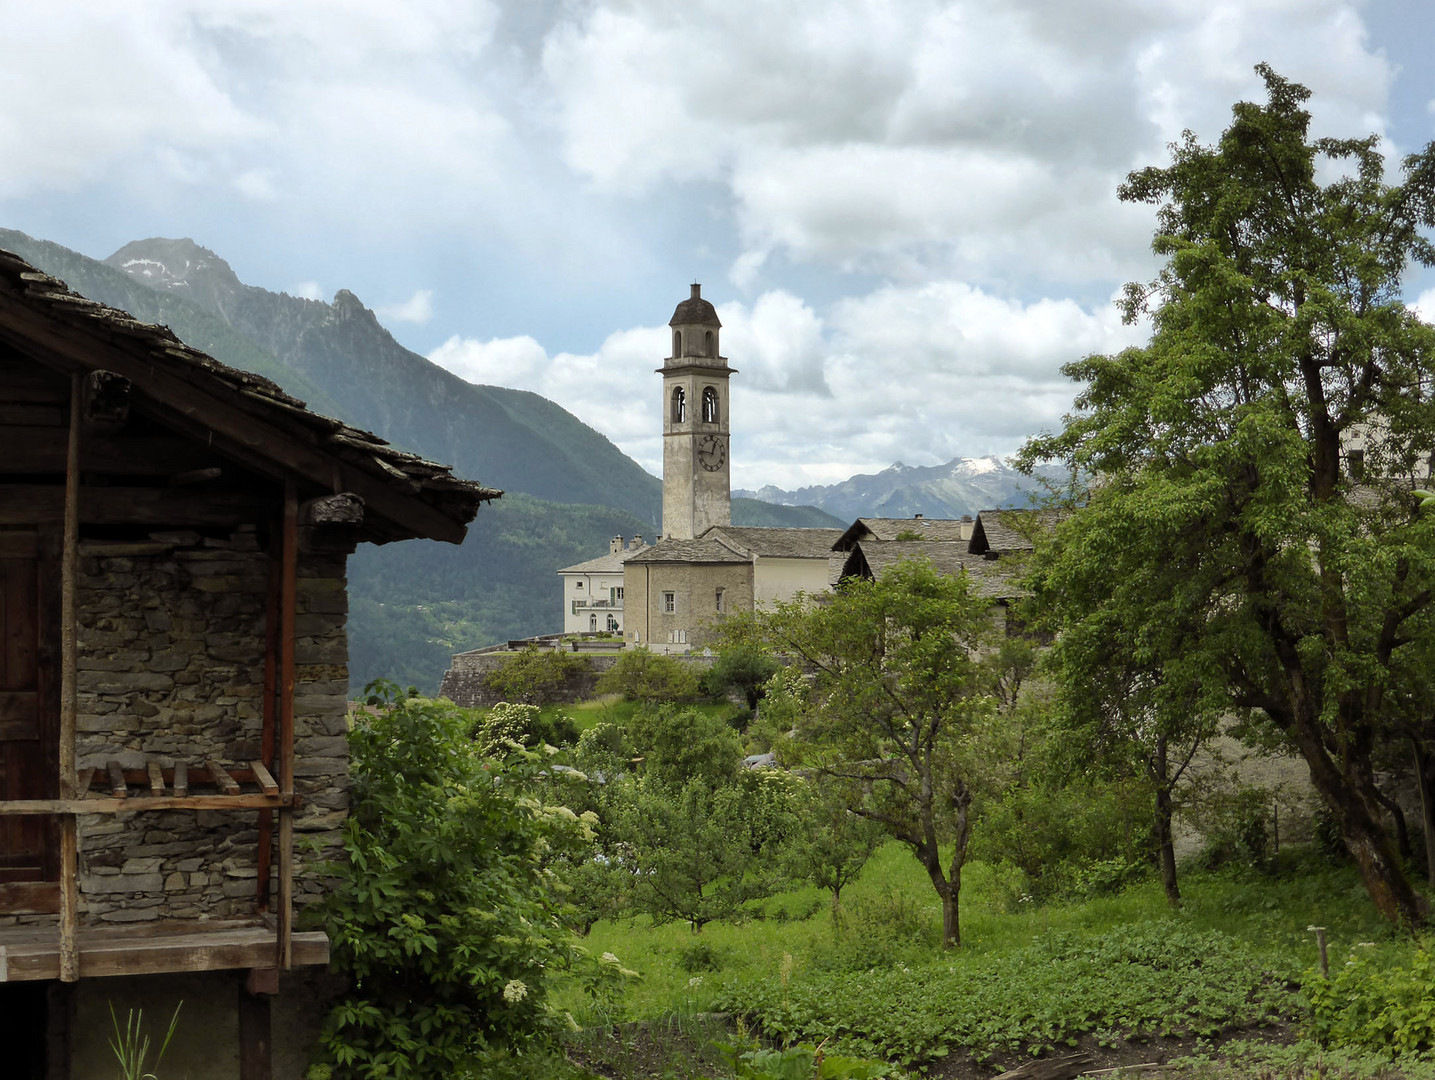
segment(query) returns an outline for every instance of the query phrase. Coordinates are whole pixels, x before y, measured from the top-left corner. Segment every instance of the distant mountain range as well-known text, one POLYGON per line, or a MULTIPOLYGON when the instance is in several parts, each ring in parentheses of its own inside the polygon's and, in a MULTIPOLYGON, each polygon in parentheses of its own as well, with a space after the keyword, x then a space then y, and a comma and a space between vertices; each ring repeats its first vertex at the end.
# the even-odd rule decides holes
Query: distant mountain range
MULTIPOLYGON (((375 432, 396 445, 455 467, 455 473, 507 491, 503 500, 483 508, 462 547, 416 541, 360 550, 350 562, 351 671, 355 689, 380 674, 433 691, 452 653, 505 639, 550 631, 561 625, 560 588, 555 569, 603 553, 613 534, 656 536, 662 484, 602 435, 539 394, 505 388, 470 384, 398 344, 356 296, 342 289, 329 304, 245 285, 221 257, 189 240, 154 239, 132 242, 101 262, 16 231, 0 229, 0 244, 87 296, 171 328, 186 342, 234 366, 264 374, 317 410, 375 432)), ((734 499, 734 523, 756 525, 829 526, 840 523, 816 508, 734 499)))
POLYGON ((1022 474, 994 455, 976 458, 958 458, 939 466, 917 467, 897 463, 879 473, 857 475, 834 485, 804 487, 791 492, 768 485, 756 491, 737 491, 733 493, 781 506, 814 506, 848 523, 859 517, 906 517, 919 514, 932 518, 956 518, 988 509, 1027 506, 1042 490, 1040 480, 1022 474))

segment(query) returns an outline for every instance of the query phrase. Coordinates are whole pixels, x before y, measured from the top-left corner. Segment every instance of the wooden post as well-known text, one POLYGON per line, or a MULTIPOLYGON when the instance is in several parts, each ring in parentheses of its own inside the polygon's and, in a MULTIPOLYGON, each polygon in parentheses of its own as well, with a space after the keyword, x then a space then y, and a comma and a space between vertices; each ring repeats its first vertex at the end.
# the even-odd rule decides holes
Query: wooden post
MULTIPOLYGON (((279 782, 281 794, 292 797, 294 774, 294 712, 297 587, 297 528, 298 506, 296 483, 292 476, 286 480, 282 531, 281 608, 279 681, 280 691, 278 736, 279 782)), ((279 864, 279 890, 277 920, 278 967, 282 970, 290 970, 292 959, 293 844, 293 808, 290 802, 279 810, 278 860, 279 864)))
POLYGON ((240 1063, 239 1080, 272 1080, 271 1000, 268 994, 253 993, 246 979, 242 977, 238 980, 238 1014, 240 1063))
MULTIPOLYGON (((62 799, 76 797, 77 653, 77 598, 81 396, 83 375, 72 375, 67 457, 61 579, 61 664, 58 747, 59 792, 62 799)), ((71 813, 60 815, 60 979, 68 984, 79 980, 79 959, 76 935, 78 898, 77 881, 77 817, 71 813)))
MULTIPOLYGON (((275 768, 275 731, 278 708, 279 624, 282 554, 282 538, 277 544, 271 532, 268 586, 266 592, 266 635, 261 740, 261 759, 272 774, 275 768)), ((271 874, 273 839, 273 813, 268 809, 258 812, 258 848, 256 894, 257 910, 267 913, 271 903, 271 874)))

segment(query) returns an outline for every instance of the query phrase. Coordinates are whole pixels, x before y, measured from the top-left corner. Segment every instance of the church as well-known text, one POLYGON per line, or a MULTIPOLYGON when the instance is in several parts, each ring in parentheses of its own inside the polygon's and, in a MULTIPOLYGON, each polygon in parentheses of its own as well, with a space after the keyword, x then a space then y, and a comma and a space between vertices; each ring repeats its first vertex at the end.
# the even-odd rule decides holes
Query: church
POLYGON ((690 297, 678 304, 670 322, 672 352, 657 372, 663 378, 663 470, 662 535, 657 543, 628 557, 623 563, 624 637, 627 646, 679 653, 703 647, 711 640, 714 623, 726 614, 830 589, 833 546, 842 534, 842 529, 734 527, 731 523, 729 376, 736 374, 720 351, 721 324, 713 304, 701 296, 701 285, 693 284, 690 297))

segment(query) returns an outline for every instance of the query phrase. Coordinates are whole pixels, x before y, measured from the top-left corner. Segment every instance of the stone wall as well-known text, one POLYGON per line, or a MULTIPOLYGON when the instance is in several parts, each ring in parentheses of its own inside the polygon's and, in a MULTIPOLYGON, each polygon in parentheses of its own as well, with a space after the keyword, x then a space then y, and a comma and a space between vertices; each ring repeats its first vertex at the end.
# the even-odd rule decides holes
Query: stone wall
MULTIPOLYGON (((181 756, 194 771, 208 755, 240 768, 260 755, 268 561, 251 533, 238 533, 230 542, 184 537, 176 544, 82 544, 78 597, 78 763, 102 771, 112 758, 133 769, 155 759, 167 769, 181 756)), ((81 920, 102 923, 251 915, 256 911, 258 811, 155 811, 79 818, 81 920)), ((343 556, 301 556, 298 582, 295 711, 295 789, 304 801, 295 816, 296 833, 319 842, 318 854, 298 846, 297 903, 316 897, 322 886, 303 866, 336 853, 348 802, 346 593, 343 556)))
POLYGON ((701 649, 713 639, 713 625, 723 616, 716 611, 715 596, 717 588, 724 589, 724 612, 751 611, 754 605, 752 564, 748 563, 728 563, 714 564, 651 562, 625 566, 625 640, 631 645, 642 645, 656 652, 681 653, 690 648, 701 649), (674 592, 674 610, 670 613, 663 610, 663 592, 674 592))

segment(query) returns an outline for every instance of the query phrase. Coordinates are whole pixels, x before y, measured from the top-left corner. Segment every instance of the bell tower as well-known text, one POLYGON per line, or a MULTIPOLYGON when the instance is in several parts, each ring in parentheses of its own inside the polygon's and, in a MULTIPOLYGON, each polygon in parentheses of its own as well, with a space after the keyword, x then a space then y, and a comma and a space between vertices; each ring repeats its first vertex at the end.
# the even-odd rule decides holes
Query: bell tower
POLYGON ((693 539, 711 526, 731 524, 730 502, 729 413, 728 378, 733 372, 719 350, 720 321, 712 304, 701 297, 701 285, 692 284, 690 297, 678 305, 669 324, 672 336, 672 352, 658 371, 663 377, 664 454, 662 526, 664 538, 693 539))

